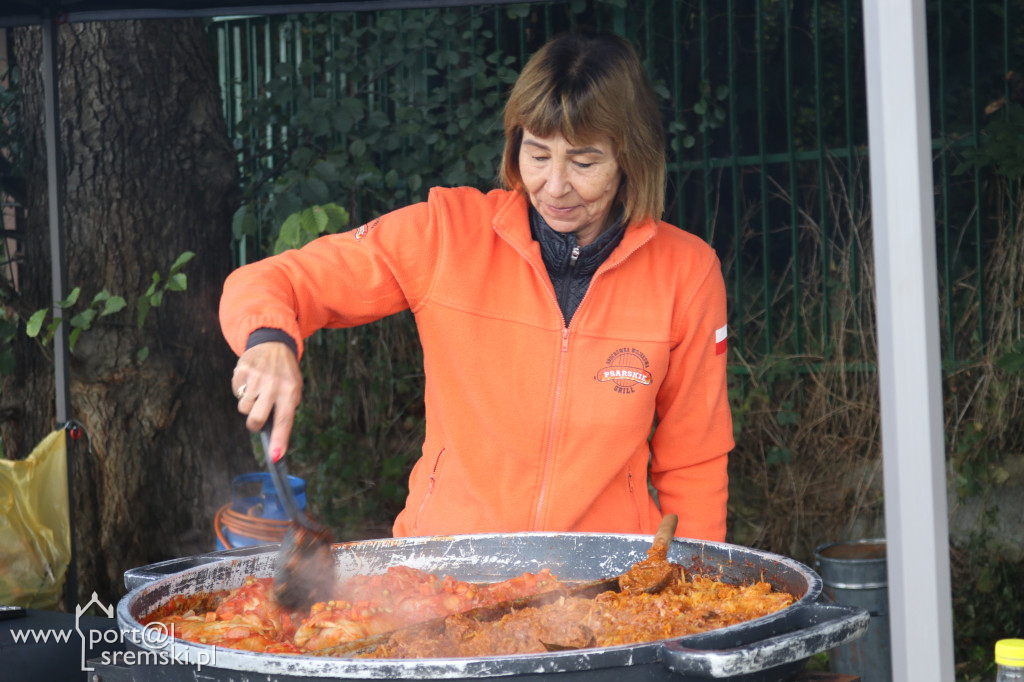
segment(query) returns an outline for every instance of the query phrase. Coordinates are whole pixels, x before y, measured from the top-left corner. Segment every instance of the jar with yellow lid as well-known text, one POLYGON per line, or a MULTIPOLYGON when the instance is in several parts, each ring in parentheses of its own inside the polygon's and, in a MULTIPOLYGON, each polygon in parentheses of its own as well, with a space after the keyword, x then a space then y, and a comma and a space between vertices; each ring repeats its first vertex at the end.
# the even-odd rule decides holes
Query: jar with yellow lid
POLYGON ((996 682, 1024 682, 1024 639, 1005 639, 997 642, 995 646, 995 661, 997 665, 997 673, 996 682))

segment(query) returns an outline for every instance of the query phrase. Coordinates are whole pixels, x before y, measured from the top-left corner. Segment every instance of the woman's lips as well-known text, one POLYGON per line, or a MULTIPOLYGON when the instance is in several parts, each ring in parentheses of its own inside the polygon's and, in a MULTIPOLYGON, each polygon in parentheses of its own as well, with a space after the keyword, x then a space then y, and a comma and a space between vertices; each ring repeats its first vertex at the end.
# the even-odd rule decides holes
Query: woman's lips
POLYGON ((548 211, 556 215, 565 215, 570 213, 575 210, 576 206, 560 207, 553 206, 549 205, 545 205, 548 211))

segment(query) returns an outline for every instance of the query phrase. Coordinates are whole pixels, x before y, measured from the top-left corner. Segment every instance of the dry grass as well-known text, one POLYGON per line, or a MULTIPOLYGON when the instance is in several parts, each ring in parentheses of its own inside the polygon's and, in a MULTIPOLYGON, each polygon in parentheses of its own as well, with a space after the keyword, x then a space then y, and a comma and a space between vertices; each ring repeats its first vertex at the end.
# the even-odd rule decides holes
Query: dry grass
MULTIPOLYGON (((827 241, 816 210, 800 210, 799 259, 792 259, 790 269, 771 283, 771 302, 797 301, 774 309, 771 355, 731 349, 733 408, 737 426, 737 446, 731 458, 730 540, 811 561, 818 543, 884 536, 884 509, 876 355, 870 215, 865 199, 866 174, 831 166, 828 175, 827 241), (814 352, 786 353, 800 337, 814 352)), ((1002 459, 1024 449, 1024 377, 999 370, 997 360, 1022 338, 1024 298, 1024 188, 1003 183, 992 213, 994 217, 982 248, 982 263, 962 266, 942 290, 943 311, 948 301, 955 313, 942 318, 945 426, 951 489, 961 498, 985 495, 1006 480, 1002 459)), ((757 338, 765 328, 762 314, 739 320, 749 338, 757 338)), ((780 186, 772 201, 793 201, 780 186)), ((806 193, 811 206, 818 196, 814 188, 806 193)), ((744 231, 750 239, 760 238, 756 228, 744 231)), ((956 235, 953 250, 964 247, 956 235)), ((981 526, 977 531, 982 537, 991 530, 981 526)), ((954 538, 955 543, 971 542, 971 538, 954 538)), ((764 290, 748 295, 764 299, 764 290)))
MULTIPOLYGON (((829 174, 828 239, 810 210, 800 211, 799 259, 788 266, 799 268, 799 293, 794 297, 792 271, 779 279, 772 301, 798 301, 776 315, 772 346, 783 350, 799 337, 818 347, 816 352, 745 357, 741 348, 734 353, 732 382, 738 443, 731 459, 730 540, 810 561, 817 543, 881 535, 882 498, 877 376, 873 370, 876 355, 873 318, 874 284, 869 255, 871 249, 868 211, 856 201, 865 195, 861 186, 846 187, 844 173, 832 165, 829 174)), ((750 336, 756 337, 762 333, 758 318, 741 321, 750 336)), ((778 187, 775 201, 789 202, 793 199, 778 187)))

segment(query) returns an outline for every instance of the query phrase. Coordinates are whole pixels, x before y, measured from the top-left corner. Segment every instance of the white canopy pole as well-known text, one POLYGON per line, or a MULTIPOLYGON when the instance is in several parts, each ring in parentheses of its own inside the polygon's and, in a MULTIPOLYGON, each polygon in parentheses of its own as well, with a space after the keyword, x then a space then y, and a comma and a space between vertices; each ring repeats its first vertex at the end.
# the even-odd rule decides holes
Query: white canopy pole
POLYGON ((867 0, 863 1, 876 297, 888 570, 893 680, 951 682, 954 678, 952 610, 943 430, 936 255, 924 0, 867 0))
MULTIPOLYGON (((58 26, 52 17, 44 17, 41 23, 44 97, 44 122, 47 176, 47 204, 51 258, 52 312, 55 319, 67 317, 60 304, 66 297, 66 259, 62 208, 63 182, 60 140, 58 46, 58 26)), ((56 428, 64 428, 71 418, 70 403, 69 342, 68 322, 64 321, 58 326, 53 339, 53 351, 55 367, 55 414, 56 428)), ((77 556, 74 511, 75 469, 73 459, 76 448, 69 442, 66 452, 67 462, 67 483, 69 511, 70 559, 65 578, 65 607, 69 612, 78 605, 77 556)))

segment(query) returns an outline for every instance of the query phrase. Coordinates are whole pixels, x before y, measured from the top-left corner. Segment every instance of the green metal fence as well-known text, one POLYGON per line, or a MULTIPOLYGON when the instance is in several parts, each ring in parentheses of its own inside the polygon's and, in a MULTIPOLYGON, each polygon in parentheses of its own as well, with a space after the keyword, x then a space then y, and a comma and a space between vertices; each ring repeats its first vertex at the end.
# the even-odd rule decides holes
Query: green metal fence
MULTIPOLYGON (((373 21, 441 11, 455 23, 472 19, 481 29, 444 42, 435 49, 472 50, 483 40, 516 70, 547 37, 577 25, 613 30, 630 38, 641 53, 662 98, 670 145, 668 220, 707 239, 720 254, 727 279, 734 347, 744 361, 775 354, 807 356, 818 361, 853 362, 864 357, 871 339, 870 223, 866 157, 868 140, 860 1, 850 0, 652 0, 636 3, 593 0, 523 5, 332 15, 329 30, 310 34, 306 17, 239 18, 215 21, 228 122, 235 127, 243 120, 245 97, 261 91, 278 68, 290 68, 297 79, 307 78, 300 65, 340 36, 352 37, 373 21)), ((1016 94, 1006 74, 1024 57, 1024 40, 1013 31, 1014 20, 1024 16, 1023 0, 991 2, 929 0, 928 8, 937 223, 944 353, 948 364, 983 353, 987 339, 985 267, 1000 231, 987 191, 993 178, 983 166, 957 173, 965 151, 976 148, 991 120, 1007 120, 1009 106, 985 106, 1016 94)), ((403 93, 450 87, 450 100, 482 98, 483 93, 459 82, 454 67, 438 72, 432 54, 423 52, 416 63, 380 64, 382 76, 362 95, 368 108, 393 119, 398 107, 390 92, 401 79, 403 93)), ((289 149, 288 122, 265 126, 261 147, 276 153, 247 163, 273 167, 289 149)), ((326 69, 309 85, 328 95, 339 84, 326 69)), ((416 154, 413 137, 394 156, 416 154)), ((445 184, 445 177, 423 178, 424 185, 445 184)), ((239 149, 255 148, 251 140, 239 140, 239 149)), ((250 246, 240 249, 240 258, 251 257, 250 246)))

